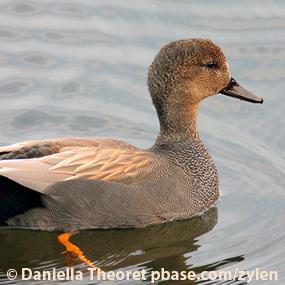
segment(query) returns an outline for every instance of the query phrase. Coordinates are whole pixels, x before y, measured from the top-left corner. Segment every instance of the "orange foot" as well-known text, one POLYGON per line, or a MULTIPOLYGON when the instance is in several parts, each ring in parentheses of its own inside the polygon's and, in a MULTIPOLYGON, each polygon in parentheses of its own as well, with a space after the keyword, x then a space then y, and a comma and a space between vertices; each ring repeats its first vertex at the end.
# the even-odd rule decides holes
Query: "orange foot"
POLYGON ((94 265, 92 261, 87 258, 84 254, 82 250, 71 242, 70 243, 69 238, 73 235, 79 233, 77 232, 67 232, 69 233, 65 233, 58 235, 58 241, 65 247, 67 252, 70 253, 71 253, 77 257, 83 262, 92 268, 93 268, 98 271, 103 272, 100 268, 94 265))

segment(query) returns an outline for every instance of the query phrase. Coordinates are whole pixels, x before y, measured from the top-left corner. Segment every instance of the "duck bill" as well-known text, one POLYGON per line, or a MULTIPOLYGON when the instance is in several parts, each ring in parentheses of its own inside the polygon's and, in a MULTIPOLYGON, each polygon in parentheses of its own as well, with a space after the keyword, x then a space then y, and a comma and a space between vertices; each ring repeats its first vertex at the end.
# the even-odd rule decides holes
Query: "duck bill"
POLYGON ((263 103, 263 99, 260 97, 255 95, 238 84, 237 81, 233 78, 231 78, 231 79, 227 86, 220 91, 219 93, 242 100, 247 101, 253 103, 258 103, 262 104, 263 103))

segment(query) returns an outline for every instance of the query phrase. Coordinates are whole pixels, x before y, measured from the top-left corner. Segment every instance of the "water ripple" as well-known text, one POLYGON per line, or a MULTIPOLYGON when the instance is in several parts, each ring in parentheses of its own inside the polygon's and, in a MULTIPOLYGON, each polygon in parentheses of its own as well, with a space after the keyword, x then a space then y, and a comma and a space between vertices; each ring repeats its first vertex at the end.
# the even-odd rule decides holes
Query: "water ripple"
POLYGON ((24 35, 25 34, 17 29, 15 29, 7 28, 2 26, 1 28, 0 26, 0 39, 3 40, 14 40, 22 38, 24 35))
POLYGON ((0 81, 0 96, 17 95, 25 92, 29 89, 32 88, 33 84, 31 81, 23 80, 12 79, 10 80, 0 81))
POLYGON ((58 61, 56 58, 49 55, 37 52, 32 52, 34 53, 26 54, 20 57, 20 61, 21 61, 24 63, 36 66, 43 67, 50 67, 55 65, 59 62, 58 61))
POLYGON ((9 6, 5 9, 10 13, 19 16, 27 16, 34 15, 40 12, 41 12, 41 10, 40 6, 39 6, 34 3, 33 3, 26 1, 24 2, 23 0, 22 2, 18 1, 9 6))
POLYGON ((88 9, 89 8, 85 7, 84 6, 77 3, 72 3, 74 4, 60 4, 51 6, 51 7, 49 10, 51 13, 67 15, 69 16, 84 17, 88 15, 89 14, 88 9))

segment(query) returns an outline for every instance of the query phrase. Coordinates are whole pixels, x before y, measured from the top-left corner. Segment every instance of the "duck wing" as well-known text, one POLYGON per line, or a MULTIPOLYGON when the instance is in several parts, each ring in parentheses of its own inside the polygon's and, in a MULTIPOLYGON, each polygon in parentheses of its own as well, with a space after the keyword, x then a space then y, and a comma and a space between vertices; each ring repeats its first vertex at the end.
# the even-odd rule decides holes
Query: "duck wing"
MULTIPOLYGON (((144 171, 154 158, 154 155, 144 150, 139 149, 123 142, 110 140, 90 140, 84 143, 80 140, 76 142, 73 141, 68 144, 64 141, 49 141, 53 146, 55 153, 43 156, 38 154, 39 157, 16 159, 10 159, 6 158, 0 161, 0 176, 4 176, 17 183, 38 192, 45 193, 45 190, 56 182, 80 178, 96 180, 116 181, 137 176, 144 171)), ((8 148, 2 148, 0 151, 12 154, 18 151, 23 153, 23 147, 27 153, 42 144, 40 143, 30 143, 30 146, 26 144, 17 149, 15 145, 8 148)))
POLYGON ((45 156, 53 154, 60 152, 63 148, 80 146, 83 147, 103 145, 122 145, 126 146, 127 144, 123 142, 109 139, 80 138, 67 137, 65 138, 59 138, 43 140, 36 140, 26 141, 6 146, 0 147, 0 160, 15 159, 21 159, 36 158, 45 156))

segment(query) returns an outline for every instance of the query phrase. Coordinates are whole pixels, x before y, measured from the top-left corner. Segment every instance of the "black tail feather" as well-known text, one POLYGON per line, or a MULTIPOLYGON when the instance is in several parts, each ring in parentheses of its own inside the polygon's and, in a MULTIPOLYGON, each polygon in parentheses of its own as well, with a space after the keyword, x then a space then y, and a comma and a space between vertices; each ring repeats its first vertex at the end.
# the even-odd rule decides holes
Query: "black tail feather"
POLYGON ((34 208, 43 207, 41 196, 42 194, 21 185, 5 177, 0 176, 0 224, 4 225, 6 221, 10 218, 18 215, 23 213, 28 210, 34 208))

